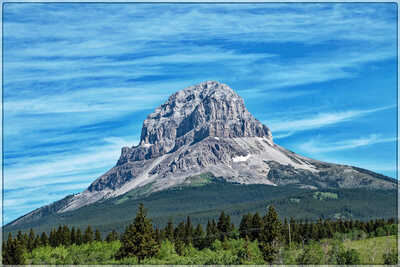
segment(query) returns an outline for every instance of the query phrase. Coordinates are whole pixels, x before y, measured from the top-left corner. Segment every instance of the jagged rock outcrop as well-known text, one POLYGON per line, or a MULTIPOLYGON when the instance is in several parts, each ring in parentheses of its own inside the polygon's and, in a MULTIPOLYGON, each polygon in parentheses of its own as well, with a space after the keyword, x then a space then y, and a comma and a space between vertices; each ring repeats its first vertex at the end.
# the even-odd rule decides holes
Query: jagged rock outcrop
POLYGON ((201 141, 208 137, 232 138, 239 137, 264 137, 272 142, 272 136, 270 130, 251 115, 245 107, 243 99, 239 96, 227 85, 211 81, 209 81, 195 86, 191 86, 172 95, 167 102, 160 106, 151 114, 147 118, 143 124, 140 143, 139 146, 131 148, 123 147, 121 157, 118 162, 119 166, 129 161, 135 161, 156 158, 168 153, 178 150, 182 146, 196 143, 201 141))
MULTIPOLYGON (((301 156, 274 143, 270 130, 251 115, 245 107, 243 99, 239 96, 227 85, 213 81, 209 81, 189 87, 174 94, 162 105, 149 115, 143 124, 140 142, 137 146, 122 148, 121 155, 117 163, 113 168, 97 179, 83 192, 54 203, 52 208, 48 207, 45 209, 60 213, 76 209, 103 199, 115 197, 145 185, 151 185, 150 192, 160 191, 187 182, 187 177, 205 173, 211 173, 228 181, 247 184, 268 184, 277 186, 291 184, 306 188, 355 188, 360 187, 384 189, 394 189, 398 186, 395 180, 372 172, 355 167, 326 163, 301 156)), ((33 216, 32 213, 41 213, 41 208, 25 216, 33 216)))

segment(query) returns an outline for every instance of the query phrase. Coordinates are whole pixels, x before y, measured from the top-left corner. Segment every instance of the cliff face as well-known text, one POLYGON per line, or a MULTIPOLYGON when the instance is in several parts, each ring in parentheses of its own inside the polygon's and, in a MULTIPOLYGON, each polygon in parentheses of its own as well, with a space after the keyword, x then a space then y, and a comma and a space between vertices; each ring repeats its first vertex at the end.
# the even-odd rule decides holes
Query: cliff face
POLYGON ((167 101, 146 118, 143 124, 140 143, 138 147, 124 149, 118 164, 123 164, 129 161, 135 161, 156 158, 168 153, 178 150, 182 146, 199 142, 208 137, 230 138, 243 137, 264 137, 272 142, 272 138, 270 130, 253 117, 245 107, 243 99, 239 96, 227 85, 216 82, 209 81, 195 86, 189 87, 174 94, 167 101))
MULTIPOLYGON (((97 179, 83 192, 66 198, 51 205, 52 209, 45 208, 59 213, 73 210, 100 200, 117 196, 146 185, 148 193, 159 191, 187 182, 187 177, 205 173, 211 173, 228 181, 247 184, 267 184, 276 186, 290 184, 306 188, 357 188, 394 189, 398 186, 395 180, 372 172, 354 167, 327 163, 300 156, 274 143, 270 130, 251 115, 245 107, 243 99, 239 96, 227 85, 212 81, 208 81, 197 85, 189 87, 174 94, 162 105, 149 115, 143 124, 139 146, 122 148, 122 153, 117 163, 113 168, 97 179)), ((41 213, 41 208, 15 221, 41 213)))

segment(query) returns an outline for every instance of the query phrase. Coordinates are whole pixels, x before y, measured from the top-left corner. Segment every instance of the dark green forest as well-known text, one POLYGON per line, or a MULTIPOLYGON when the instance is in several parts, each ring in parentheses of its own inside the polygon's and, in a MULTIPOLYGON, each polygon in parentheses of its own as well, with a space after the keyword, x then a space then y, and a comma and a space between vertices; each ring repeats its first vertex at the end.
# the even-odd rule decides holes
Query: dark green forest
MULTIPOLYGON (((398 263, 397 244, 397 235, 398 223, 397 218, 367 220, 340 219, 321 218, 312 221, 287 218, 282 220, 275 207, 269 204, 263 213, 256 212, 244 214, 238 224, 233 223, 229 214, 221 212, 216 220, 208 220, 205 227, 198 223, 194 223, 190 215, 175 225, 170 219, 163 228, 153 224, 143 205, 139 204, 135 217, 120 235, 115 229, 103 236, 101 232, 90 225, 84 228, 61 225, 52 229, 48 235, 45 231, 37 235, 32 228, 28 233, 19 231, 13 236, 10 232, 3 244, 2 255, 4 264, 340 264, 351 264, 374 263, 394 264, 398 263), (382 242, 382 237, 386 242, 385 248, 381 253, 370 258, 365 250, 355 249, 360 242, 382 242)), ((327 197, 336 198, 333 194, 316 194, 321 198, 327 197)))
POLYGON ((232 223, 239 225, 242 216, 248 213, 264 213, 267 205, 274 205, 281 219, 292 217, 297 220, 317 221, 319 218, 335 220, 339 219, 368 221, 372 219, 397 217, 397 193, 394 189, 390 191, 380 190, 356 189, 320 189, 316 190, 302 189, 292 186, 247 185, 230 183, 215 179, 208 183, 197 186, 183 186, 160 192, 154 193, 145 197, 138 198, 138 189, 145 192, 146 188, 139 188, 119 197, 90 205, 71 212, 42 214, 40 218, 29 219, 14 226, 9 224, 4 227, 5 237, 11 232, 14 236, 18 231, 29 232, 30 227, 40 232, 50 233, 52 227, 59 225, 68 225, 68 227, 83 228, 89 225, 99 230, 101 234, 105 235, 112 230, 122 233, 134 218, 139 203, 143 203, 149 211, 148 215, 152 220, 153 224, 160 228, 164 227, 171 219, 176 226, 189 215, 193 224, 201 224, 204 229, 209 221, 217 218, 223 210, 229 216, 232 223))

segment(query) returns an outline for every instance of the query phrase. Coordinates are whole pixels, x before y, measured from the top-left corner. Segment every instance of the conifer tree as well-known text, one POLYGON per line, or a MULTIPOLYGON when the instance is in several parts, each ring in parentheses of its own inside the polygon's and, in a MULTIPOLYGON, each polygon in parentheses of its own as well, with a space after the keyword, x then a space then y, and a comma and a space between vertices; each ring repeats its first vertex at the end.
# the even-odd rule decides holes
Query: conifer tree
POLYGON ((139 208, 133 223, 128 226, 121 239, 121 245, 120 249, 117 254, 117 257, 120 258, 131 256, 137 256, 139 263, 145 258, 154 256, 159 250, 159 245, 154 238, 153 227, 150 220, 146 217, 146 212, 142 203, 141 205, 140 203, 139 208))
POLYGON ((252 241, 253 241, 260 238, 259 237, 261 230, 263 226, 263 222, 261 217, 260 216, 258 212, 256 212, 252 218, 251 229, 251 233, 250 237, 252 241))
POLYGON ((6 262, 6 258, 8 258, 7 253, 7 246, 5 241, 3 239, 2 244, 2 248, 1 246, 2 252, 2 263, 5 264, 9 264, 4 262, 6 262))
POLYGON ((15 265, 21 265, 25 264, 25 255, 24 255, 26 248, 24 245, 23 241, 18 240, 14 240, 14 244, 13 249, 14 250, 13 257, 14 255, 12 264, 15 265))
POLYGON ((83 238, 83 243, 91 243, 93 240, 93 232, 91 227, 90 225, 86 228, 83 238))
POLYGON ((279 250, 279 243, 281 239, 281 222, 278 217, 278 215, 274 207, 271 204, 268 209, 268 213, 263 217, 263 226, 259 238, 259 248, 263 255, 265 261, 269 263, 273 262, 279 250))
POLYGON ((250 237, 251 235, 250 231, 252 222, 252 218, 251 214, 245 214, 244 216, 243 214, 240 224, 239 229, 239 233, 241 238, 245 238, 246 236, 250 237))
POLYGON ((18 231, 16 238, 16 240, 18 240, 25 248, 26 246, 26 244, 25 239, 27 242, 27 238, 25 238, 21 231, 18 231))
POLYGON ((179 240, 183 241, 185 237, 185 224, 184 222, 180 222, 176 228, 175 227, 174 234, 174 241, 179 240))
POLYGON ((108 242, 112 242, 118 240, 118 233, 114 230, 113 230, 107 235, 106 240, 108 242))
POLYGON ((206 247, 210 247, 212 243, 213 243, 215 239, 214 235, 215 233, 213 231, 212 226, 210 221, 208 221, 206 229, 206 236, 204 242, 204 246, 206 247))
POLYGON ((193 226, 191 222, 191 220, 189 216, 187 216, 186 225, 185 223, 184 238, 184 242, 187 246, 188 245, 191 243, 192 243, 193 233, 194 231, 193 226))
POLYGON ((33 229, 31 227, 29 234, 27 245, 27 249, 30 253, 34 248, 35 234, 33 229))
POLYGON ((74 244, 76 244, 76 234, 75 227, 72 227, 70 233, 70 241, 71 245, 74 244))
POLYGON ((93 240, 98 241, 100 241, 101 243, 102 240, 100 231, 97 229, 95 231, 95 239, 93 240))
POLYGON ((317 224, 313 223, 311 223, 310 226, 310 239, 313 240, 318 240, 318 235, 319 229, 317 228, 317 224))
POLYGON ((66 245, 64 246, 69 246, 71 243, 71 235, 70 230, 67 225, 65 225, 62 227, 61 236, 61 244, 66 245))
POLYGON ((40 247, 41 245, 41 241, 39 236, 38 234, 35 238, 34 245, 34 249, 40 247))
POLYGON ((8 265, 14 264, 13 263, 14 254, 13 243, 14 241, 10 232, 8 235, 7 243, 3 244, 2 251, 3 260, 3 264, 8 265))
POLYGON ((165 238, 169 240, 169 241, 173 241, 174 237, 174 228, 173 224, 171 220, 169 220, 164 230, 165 238))
POLYGON ((218 220, 217 227, 219 235, 219 239, 222 241, 229 237, 230 236, 231 228, 231 224, 229 215, 224 215, 226 214, 222 211, 218 220))
POLYGON ((59 246, 63 244, 63 228, 60 224, 57 230, 56 229, 55 238, 56 246, 59 246))
POLYGON ((51 229, 49 236, 49 242, 50 246, 55 247, 56 247, 55 234, 55 233, 54 229, 51 229))
POLYGON ((23 240, 21 246, 22 244, 22 246, 25 250, 27 249, 28 241, 29 237, 27 233, 25 232, 23 235, 23 240))
POLYGON ((157 243, 161 245, 162 240, 162 236, 161 232, 158 227, 155 227, 154 234, 154 239, 155 239, 157 243))
POLYGON ((44 232, 42 232, 40 239, 41 246, 45 246, 49 245, 49 240, 46 233, 44 232))
POLYGON ((76 239, 76 244, 79 245, 83 244, 83 236, 80 228, 77 228, 76 233, 76 237, 75 241, 76 239))
POLYGON ((193 243, 194 247, 200 250, 203 249, 204 241, 204 234, 203 229, 201 225, 202 224, 198 224, 194 232, 193 237, 193 243))

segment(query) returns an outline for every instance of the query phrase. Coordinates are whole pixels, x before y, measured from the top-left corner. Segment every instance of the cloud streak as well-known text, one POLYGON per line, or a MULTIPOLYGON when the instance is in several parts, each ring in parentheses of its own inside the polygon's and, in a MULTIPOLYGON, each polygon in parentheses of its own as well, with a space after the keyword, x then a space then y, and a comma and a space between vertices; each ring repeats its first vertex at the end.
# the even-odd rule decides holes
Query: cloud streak
POLYGON ((312 154, 329 152, 347 150, 353 149, 366 146, 383 143, 392 142, 396 142, 398 138, 394 137, 383 137, 378 134, 371 134, 371 135, 354 139, 337 141, 333 142, 329 142, 316 139, 312 139, 302 144, 298 145, 298 148, 305 152, 312 154))
POLYGON ((311 117, 306 116, 302 115, 301 117, 297 118, 291 118, 288 120, 282 119, 265 122, 270 127, 273 132, 287 132, 292 133, 302 131, 317 129, 333 125, 344 122, 350 121, 362 116, 377 112, 395 108, 395 106, 388 106, 384 107, 362 110, 351 110, 339 112, 323 113, 318 114, 311 117))

